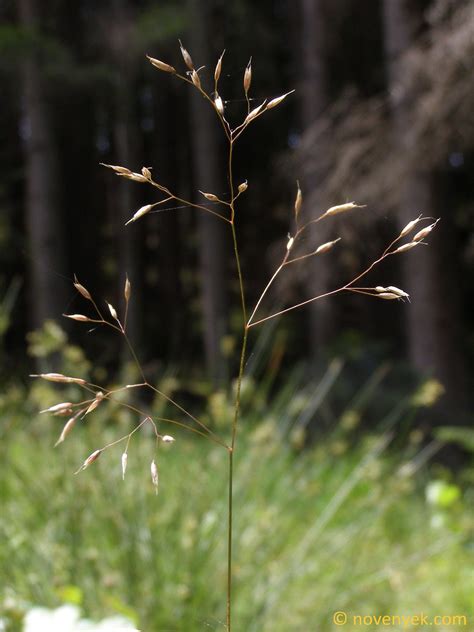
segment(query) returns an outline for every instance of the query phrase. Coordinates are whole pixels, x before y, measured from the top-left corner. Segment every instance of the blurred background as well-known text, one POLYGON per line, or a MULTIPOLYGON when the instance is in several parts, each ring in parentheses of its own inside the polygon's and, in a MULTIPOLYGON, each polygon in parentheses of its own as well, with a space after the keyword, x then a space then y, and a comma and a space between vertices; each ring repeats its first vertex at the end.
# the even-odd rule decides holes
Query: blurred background
MULTIPOLYGON (((88 313, 89 305, 73 288, 74 274, 103 306, 105 299, 123 311, 123 286, 127 274, 133 287, 128 332, 148 377, 224 435, 229 417, 241 331, 238 288, 230 238, 214 218, 175 205, 123 227, 137 209, 158 199, 150 187, 116 177, 99 163, 152 168, 153 178, 186 199, 202 202, 198 189, 226 196, 226 146, 216 116, 192 88, 148 64, 146 53, 184 71, 177 38, 188 48, 209 92, 215 63, 225 48, 219 91, 229 120, 237 124, 247 113, 242 83, 245 66, 252 58, 252 105, 296 89, 283 103, 257 121, 236 144, 235 182, 248 181, 249 189, 239 198, 238 229, 248 303, 253 306, 285 252, 298 180, 303 192, 303 215, 308 221, 331 206, 353 200, 367 207, 320 225, 302 246, 307 251, 338 236, 343 239, 330 254, 289 267, 259 308, 261 317, 344 284, 377 257, 408 222, 420 215, 441 219, 428 245, 390 259, 369 276, 367 285, 396 285, 410 293, 412 302, 379 301, 354 294, 322 300, 253 328, 244 389, 244 426, 239 496, 249 515, 242 517, 242 565, 237 574, 237 599, 243 630, 331 630, 330 612, 339 605, 369 610, 427 609, 436 614, 468 614, 473 579, 463 561, 472 553, 472 451, 474 252, 474 4, 468 0, 271 0, 65 1, 0 0, 0 71, 2 86, 0 117, 0 435, 2 439, 1 491, 7 508, 1 526, 6 546, 0 547, 6 629, 18 629, 29 604, 56 606, 67 600, 98 617, 120 612, 147 629, 199 630, 204 625, 220 629, 223 612, 218 589, 209 596, 207 577, 224 572, 220 555, 209 555, 221 533, 225 506, 220 483, 209 470, 222 463, 186 440, 164 456, 176 495, 158 517, 150 503, 146 463, 133 466, 124 492, 117 490, 119 474, 100 462, 97 476, 71 480, 70 473, 91 449, 119 436, 137 420, 113 403, 59 456, 51 448, 61 427, 56 419, 37 418, 37 410, 58 402, 58 389, 29 381, 30 372, 59 371, 111 386, 139 377, 120 336, 61 318, 63 313, 88 313), (344 551, 347 577, 331 564, 337 551, 344 551), (186 512, 180 502, 191 484, 197 486, 186 512), (326 562, 309 554, 324 542, 326 562), (172 554, 161 538, 172 528, 172 554), (271 525, 280 525, 270 543, 264 537, 271 525), (156 609, 156 586, 166 583, 164 591, 156 609), (290 613, 280 602, 283 594, 292 599, 290 613), (315 594, 324 595, 324 607, 315 605, 315 594), (110 507, 101 501, 113 489, 110 507), (33 532, 44 553, 34 548, 33 532)), ((163 401, 144 401, 155 414, 165 414, 163 401)), ((78 397, 71 385, 59 397, 78 397)), ((147 436, 136 441, 150 455, 147 436)))

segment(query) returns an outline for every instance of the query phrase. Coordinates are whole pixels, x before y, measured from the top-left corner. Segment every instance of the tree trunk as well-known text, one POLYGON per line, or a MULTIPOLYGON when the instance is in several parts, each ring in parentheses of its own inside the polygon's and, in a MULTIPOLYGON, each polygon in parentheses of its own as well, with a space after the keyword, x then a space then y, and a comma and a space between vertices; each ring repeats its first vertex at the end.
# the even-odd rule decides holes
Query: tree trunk
MULTIPOLYGON (((459 300, 456 277, 453 267, 454 258, 448 250, 451 243, 450 235, 452 220, 447 214, 429 240, 429 247, 420 247, 402 257, 404 289, 412 295, 412 302, 407 308, 408 349, 411 363, 421 374, 436 377, 446 389, 446 395, 440 403, 439 412, 443 413, 443 423, 450 423, 464 407, 466 400, 464 360, 462 353, 460 318, 458 308, 459 300)), ((420 19, 406 1, 384 0, 385 42, 390 95, 392 106, 393 128, 397 149, 409 159, 412 140, 410 134, 410 101, 416 96, 403 92, 403 55, 414 42, 420 19)), ((434 174, 424 170, 422 165, 416 165, 404 182, 398 182, 400 200, 397 217, 400 229, 421 213, 425 216, 436 216, 439 209, 435 200, 439 198, 434 189, 434 174)))
MULTIPOLYGON (((138 144, 139 133, 135 108, 136 99, 135 86, 136 63, 134 51, 133 31, 134 21, 127 0, 114 0, 112 12, 111 36, 112 58, 115 64, 115 114, 113 132, 116 155, 115 163, 139 171, 138 144)), ((142 296, 141 257, 143 233, 143 222, 132 223, 129 227, 124 226, 140 205, 140 196, 143 185, 139 185, 119 177, 116 182, 115 228, 117 237, 117 254, 119 274, 117 279, 119 296, 123 314, 124 308, 123 288, 126 275, 130 280, 133 288, 129 308, 127 330, 134 347, 138 352, 142 351, 142 296)))
MULTIPOLYGON (((222 381, 225 376, 225 366, 219 345, 226 330, 225 258, 224 253, 225 235, 223 230, 224 226, 221 221, 204 212, 199 212, 200 272, 202 287, 202 300, 205 354, 208 374, 215 383, 222 381)), ((204 99, 195 93, 191 95, 191 128, 193 173, 196 187, 204 191, 218 194, 225 187, 219 176, 219 144, 217 138, 218 124, 215 114, 204 99)), ((211 38, 207 30, 210 7, 209 1, 188 0, 189 11, 192 21, 192 27, 189 33, 191 54, 195 56, 196 64, 203 65, 212 72, 214 67, 208 45, 211 38)), ((199 195, 198 201, 203 204, 203 198, 199 195)))
MULTIPOLYGON (((324 56, 324 18, 321 0, 300 0, 301 22, 301 46, 302 50, 301 61, 302 66, 301 115, 302 133, 316 122, 328 104, 327 83, 327 74, 324 56)), ((327 344, 334 331, 334 311, 330 300, 323 299, 309 304, 309 331, 313 358, 318 358, 322 347, 327 344)), ((310 297, 324 293, 330 289, 330 265, 328 257, 311 258, 308 268, 307 290, 310 297)), ((315 217, 323 211, 325 202, 320 192, 320 183, 304 176, 302 184, 304 203, 303 211, 308 219, 315 217)), ((330 225, 322 223, 311 227, 311 241, 312 247, 328 241, 327 231, 330 225)), ((330 150, 327 146, 314 147, 314 153, 323 155, 330 150)))
MULTIPOLYGON (((48 110, 49 106, 46 95, 45 84, 37 51, 32 51, 24 61, 22 83, 23 110, 22 131, 25 152, 26 172, 26 227, 28 238, 29 258, 30 326, 35 328, 41 326, 45 319, 59 317, 67 307, 67 286, 61 277, 66 274, 65 251, 59 207, 58 174, 58 160, 54 136, 48 110)), ((36 0, 19 0, 19 14, 21 25, 30 32, 39 32, 40 28, 36 0)))

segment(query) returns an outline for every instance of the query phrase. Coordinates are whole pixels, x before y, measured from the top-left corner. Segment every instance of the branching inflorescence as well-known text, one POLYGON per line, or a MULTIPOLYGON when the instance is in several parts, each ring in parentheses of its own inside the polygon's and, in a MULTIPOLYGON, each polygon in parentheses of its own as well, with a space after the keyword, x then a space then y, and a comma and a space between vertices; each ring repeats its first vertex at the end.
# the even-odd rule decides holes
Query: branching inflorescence
MULTIPOLYGON (((127 334, 127 318, 132 289, 130 281, 126 279, 124 288, 125 312, 122 320, 111 303, 107 303, 107 319, 85 286, 75 279, 74 286, 91 307, 93 315, 75 314, 63 314, 68 318, 79 322, 107 326, 123 337, 138 368, 142 381, 111 390, 77 377, 69 377, 55 372, 31 376, 58 383, 79 385, 87 395, 78 403, 62 402, 40 412, 68 417, 56 445, 63 442, 77 423, 91 413, 106 400, 113 401, 136 414, 141 419, 132 431, 90 454, 76 472, 84 470, 97 460, 104 451, 119 444, 125 444, 121 459, 122 477, 126 473, 129 445, 134 434, 147 423, 152 426, 157 446, 174 442, 173 437, 158 431, 162 424, 175 425, 216 443, 228 452, 228 519, 227 542, 227 604, 226 613, 227 629, 231 631, 232 582, 233 464, 240 410, 240 400, 249 329, 258 325, 317 300, 343 292, 351 292, 385 300, 409 300, 409 294, 395 286, 364 287, 357 284, 388 257, 404 253, 420 245, 437 224, 438 220, 426 225, 428 218, 420 216, 407 224, 400 233, 370 265, 347 283, 323 294, 315 296, 265 316, 258 316, 266 295, 281 272, 290 266, 312 257, 324 256, 338 245, 341 237, 315 246, 304 254, 292 255, 310 226, 362 207, 353 202, 339 204, 330 208, 316 218, 301 221, 303 197, 298 183, 294 206, 293 227, 280 263, 248 316, 236 229, 236 205, 238 198, 248 190, 247 181, 236 184, 233 177, 233 153, 236 142, 249 126, 266 113, 281 104, 290 92, 261 103, 251 109, 250 91, 252 80, 252 65, 250 60, 244 71, 243 86, 246 104, 246 112, 241 122, 233 127, 226 118, 225 103, 218 91, 224 53, 219 57, 213 73, 213 92, 206 92, 201 80, 202 68, 196 69, 190 55, 180 42, 181 53, 187 69, 182 75, 173 66, 152 57, 147 57, 154 67, 177 78, 197 90, 215 112, 227 141, 228 151, 227 157, 228 197, 224 199, 213 193, 200 191, 204 199, 202 205, 185 199, 154 179, 150 169, 144 166, 139 174, 124 166, 104 165, 120 177, 153 187, 161 194, 161 199, 146 204, 135 212, 126 225, 141 219, 148 214, 168 209, 167 204, 171 203, 208 213, 228 225, 232 235, 234 253, 237 270, 242 314, 242 341, 233 416, 228 437, 222 437, 168 395, 155 387, 147 378, 127 334), (149 412, 115 397, 130 389, 148 389, 171 404, 178 419, 153 416, 149 412)), ((158 467, 154 458, 150 466, 151 481, 158 493, 158 467)))

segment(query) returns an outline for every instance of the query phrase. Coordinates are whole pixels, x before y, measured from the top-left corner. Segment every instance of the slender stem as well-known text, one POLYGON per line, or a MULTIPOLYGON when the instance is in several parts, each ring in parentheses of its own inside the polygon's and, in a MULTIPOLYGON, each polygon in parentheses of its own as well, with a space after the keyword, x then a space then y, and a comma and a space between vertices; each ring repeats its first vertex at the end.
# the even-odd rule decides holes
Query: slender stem
POLYGON ((232 603, 231 599, 232 595, 232 563, 233 515, 233 450, 232 448, 228 450, 228 522, 227 545, 227 598, 226 615, 227 631, 231 632, 231 609, 232 603))

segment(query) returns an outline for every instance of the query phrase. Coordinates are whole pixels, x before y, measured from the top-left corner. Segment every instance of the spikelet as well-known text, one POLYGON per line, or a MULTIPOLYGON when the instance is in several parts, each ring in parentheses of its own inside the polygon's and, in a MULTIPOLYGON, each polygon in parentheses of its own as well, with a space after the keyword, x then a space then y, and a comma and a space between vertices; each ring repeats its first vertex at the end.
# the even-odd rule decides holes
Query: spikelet
POLYGON ((103 451, 102 449, 99 449, 90 454, 79 469, 76 472, 76 474, 84 470, 88 467, 99 458, 103 451))
POLYGON ((288 238, 287 246, 286 247, 288 252, 290 251, 294 243, 294 237, 293 237, 289 235, 288 238))
POLYGON ((211 193, 207 193, 202 191, 199 191, 206 199, 210 201, 217 202, 219 201, 219 198, 215 195, 211 193))
POLYGON ((88 300, 91 300, 91 295, 87 289, 81 284, 79 283, 77 278, 75 274, 74 277, 74 286, 82 296, 88 300))
POLYGON ((407 251, 417 246, 421 242, 417 242, 413 241, 407 243, 400 246, 395 250, 394 249, 393 253, 402 253, 407 251))
POLYGON ((127 221, 125 225, 127 225, 133 222, 134 222, 150 211, 154 206, 154 204, 147 204, 138 209, 135 213, 130 220, 127 221))
POLYGON ((122 473, 122 480, 126 479, 125 478, 126 468, 127 470, 128 457, 127 452, 124 452, 122 455, 121 459, 122 473))
POLYGON ((130 299, 131 295, 131 284, 127 275, 126 278, 124 288, 124 296, 126 303, 128 303, 130 299))
POLYGON ((163 435, 161 438, 162 442, 165 443, 172 443, 175 441, 174 437, 173 437, 169 435, 163 435))
POLYGON ((192 82, 197 88, 201 89, 201 82, 198 74, 196 70, 193 69, 191 73, 191 78, 192 82))
POLYGON ((151 180, 152 176, 150 169, 146 167, 142 167, 141 174, 142 172, 142 176, 148 180, 151 180))
POLYGON ((245 94, 247 94, 250 88, 252 77, 251 59, 250 59, 247 65, 244 73, 243 84, 245 94))
POLYGON ((46 409, 41 410, 39 414, 48 413, 53 413, 60 412, 64 410, 69 410, 74 405, 70 402, 64 402, 52 406, 46 409))
POLYGON ((189 70, 192 71, 194 70, 194 65, 191 57, 189 53, 183 46, 180 39, 179 42, 181 52, 184 61, 189 70))
POLYGON ((248 188, 248 184, 247 181, 245 181, 238 185, 238 191, 240 194, 245 192, 248 188))
POLYGON ((132 172, 127 168, 122 166, 106 164, 107 163, 100 163, 100 165, 108 168, 112 170, 118 175, 131 174, 132 172))
POLYGON ((176 73, 176 71, 174 67, 162 61, 155 58, 153 58, 147 55, 147 57, 151 64, 155 67, 162 71, 172 73, 176 73))
POLYGON ((214 101, 214 105, 218 113, 222 116, 224 113, 224 105, 221 97, 217 94, 216 95, 214 101))
POLYGON ((56 373, 47 373, 45 374, 31 374, 30 377, 38 377, 50 381, 60 383, 71 383, 82 384, 80 385, 86 384, 86 380, 81 378, 77 378, 66 376, 56 373))
POLYGON ((435 227, 439 221, 439 217, 435 222, 424 228, 423 229, 416 233, 412 240, 416 242, 420 241, 426 237, 435 227))
POLYGON ((56 442, 54 447, 56 447, 65 440, 67 436, 73 429, 78 418, 83 411, 84 410, 80 410, 72 417, 67 421, 63 428, 59 438, 56 442))
POLYGON ((402 238, 412 231, 415 226, 423 219, 421 213, 418 218, 415 219, 410 221, 402 230, 398 238, 402 238))
POLYGON ((118 316, 116 311, 114 307, 110 303, 106 302, 107 305, 110 313, 112 317, 116 320, 118 320, 118 316))
POLYGON ((336 239, 335 240, 324 243, 317 248, 315 252, 317 254, 322 254, 327 252, 332 249, 337 242, 341 239, 340 237, 336 239))
POLYGON ((293 92, 294 91, 290 91, 290 92, 284 94, 269 101, 267 105, 267 109, 271 109, 279 105, 287 96, 293 92))
POLYGON ((299 212, 300 214, 303 199, 301 190, 298 180, 297 183, 297 192, 295 200, 294 207, 295 219, 298 220, 299 212))
POLYGON ((263 103, 252 110, 250 112, 247 116, 244 121, 244 124, 247 124, 260 114, 262 110, 266 105, 266 101, 263 102, 263 103))
POLYGON ((221 74, 222 66, 222 60, 225 53, 225 50, 224 50, 218 60, 215 68, 214 75, 214 79, 216 86, 218 82, 221 74))
POLYGON ((343 213, 356 208, 364 208, 366 205, 359 205, 353 202, 342 204, 331 207, 325 212, 323 216, 333 216, 338 214, 343 213))
POLYGON ((155 488, 155 493, 158 494, 159 480, 158 470, 156 465, 155 460, 152 460, 150 468, 150 470, 152 482, 155 488))
POLYGON ((76 321, 83 322, 93 322, 93 320, 86 316, 81 314, 63 314, 63 316, 76 321))

